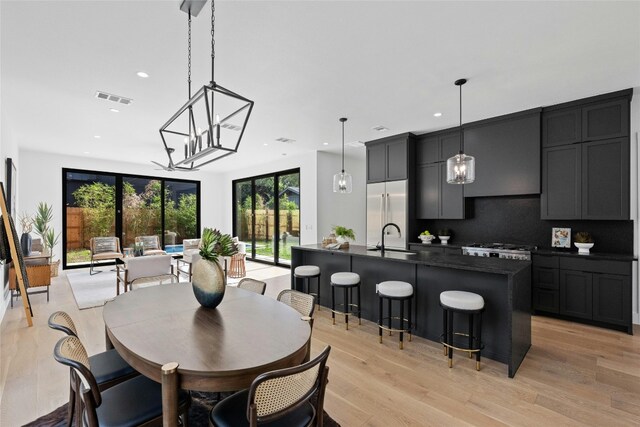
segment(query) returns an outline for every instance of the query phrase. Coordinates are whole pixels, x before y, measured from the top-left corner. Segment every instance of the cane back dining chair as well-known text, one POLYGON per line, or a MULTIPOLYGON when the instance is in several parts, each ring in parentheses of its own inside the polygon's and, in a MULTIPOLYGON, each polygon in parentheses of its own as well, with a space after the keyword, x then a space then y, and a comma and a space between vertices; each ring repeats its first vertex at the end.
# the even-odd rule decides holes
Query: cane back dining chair
MULTIPOLYGON (((84 409, 81 423, 90 427, 105 426, 145 426, 162 423, 162 392, 160 384, 141 375, 137 376, 101 392, 90 367, 90 361, 84 347, 78 338, 74 336, 68 336, 59 340, 54 349, 54 359, 64 365, 70 367, 74 375, 78 377, 84 409)), ((185 426, 187 411, 190 405, 190 394, 181 390, 178 394, 178 410, 185 426)))
POLYGON ((261 281, 254 279, 248 278, 244 278, 239 282, 237 286, 238 288, 247 290, 263 295, 265 294, 266 286, 266 282, 261 281))
MULTIPOLYGON (((112 349, 89 357, 89 364, 99 390, 104 390, 140 374, 125 362, 115 349, 112 349)), ((70 379, 68 413, 68 426, 71 426, 75 415, 76 417, 80 417, 82 412, 82 402, 78 394, 80 389, 78 377, 72 373, 70 379)), ((78 337, 77 329, 71 317, 65 311, 56 311, 48 318, 48 324, 51 329, 62 331, 69 336, 78 337)), ((82 423, 76 421, 77 426, 82 423)))
POLYGON ((303 320, 308 321, 311 327, 313 327, 313 316, 315 305, 315 296, 290 289, 286 289, 278 293, 277 300, 297 310, 301 315, 303 320))
POLYGON ((116 237, 92 237, 90 240, 90 276, 102 272, 100 271, 94 271, 94 266, 97 261, 115 261, 124 258, 120 246, 120 239, 116 237))
POLYGON ((256 427, 260 423, 266 423, 291 427, 312 425, 323 426, 323 413, 324 397, 329 368, 326 364, 330 351, 329 345, 314 359, 298 366, 265 373, 257 377, 252 383, 249 389, 238 392, 224 399, 215 406, 210 414, 209 426, 220 427, 238 427, 247 426, 256 427), (317 394, 317 398, 315 406, 310 402, 311 398, 317 394))

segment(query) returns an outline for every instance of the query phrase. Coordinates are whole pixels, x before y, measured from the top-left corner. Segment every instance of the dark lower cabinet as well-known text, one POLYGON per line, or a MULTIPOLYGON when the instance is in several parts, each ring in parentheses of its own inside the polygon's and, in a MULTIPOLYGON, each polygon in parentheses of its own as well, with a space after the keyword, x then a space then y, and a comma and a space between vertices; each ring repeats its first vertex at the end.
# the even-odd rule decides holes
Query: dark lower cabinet
POLYGON ((532 259, 532 308, 535 313, 546 313, 559 315, 563 317, 614 329, 622 329, 632 334, 632 308, 631 261, 589 259, 585 257, 534 255, 532 259))
POLYGON ((559 313, 564 315, 587 319, 592 319, 592 273, 566 270, 560 270, 560 306, 559 313))
POLYGON ((625 326, 631 322, 631 311, 628 307, 632 298, 631 280, 629 276, 624 276, 608 274, 603 274, 593 273, 593 320, 617 324, 625 326))

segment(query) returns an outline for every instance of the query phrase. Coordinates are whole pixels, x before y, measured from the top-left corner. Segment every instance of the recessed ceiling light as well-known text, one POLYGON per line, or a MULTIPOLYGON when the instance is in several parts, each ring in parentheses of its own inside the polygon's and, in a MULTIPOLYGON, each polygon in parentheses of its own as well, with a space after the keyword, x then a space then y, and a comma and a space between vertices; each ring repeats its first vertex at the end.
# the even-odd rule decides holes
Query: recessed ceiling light
POLYGON ((288 154, 286 153, 282 153, 282 156, 286 156, 288 154))
POLYGON ((146 72, 140 71, 138 73, 137 71, 137 76, 141 77, 142 78, 148 78, 149 76, 146 72))
POLYGON ((95 140, 96 139, 100 139, 102 137, 99 135, 94 135, 95 140))
POLYGON ((88 151, 84 151, 83 154, 90 154, 90 152, 88 151))
POLYGON ((114 108, 110 108, 110 111, 115 113, 119 113, 119 110, 114 108))
POLYGON ((374 127, 371 129, 380 132, 384 132, 390 130, 384 126, 380 125, 374 127))
POLYGON ((330 144, 328 142, 324 142, 323 145, 327 146, 330 144))
POLYGON ((436 117, 441 117, 442 115, 442 113, 441 112, 437 112, 433 114, 435 118, 436 117))
POLYGON ((268 143, 263 143, 264 146, 268 146, 268 143))

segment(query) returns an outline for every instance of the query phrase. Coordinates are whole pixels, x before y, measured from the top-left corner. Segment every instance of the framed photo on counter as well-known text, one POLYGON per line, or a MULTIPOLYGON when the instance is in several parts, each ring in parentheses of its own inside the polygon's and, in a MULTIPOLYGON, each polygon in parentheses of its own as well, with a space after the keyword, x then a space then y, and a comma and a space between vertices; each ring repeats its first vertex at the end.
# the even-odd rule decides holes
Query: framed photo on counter
POLYGON ((554 227, 552 230, 552 247, 563 248, 571 248, 571 228, 558 228, 554 227))

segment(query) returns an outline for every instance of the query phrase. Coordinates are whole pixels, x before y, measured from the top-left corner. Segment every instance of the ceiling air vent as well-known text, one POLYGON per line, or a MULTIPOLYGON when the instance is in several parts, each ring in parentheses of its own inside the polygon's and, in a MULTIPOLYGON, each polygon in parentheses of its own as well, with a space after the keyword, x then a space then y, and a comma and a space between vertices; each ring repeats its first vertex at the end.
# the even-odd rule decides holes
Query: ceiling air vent
POLYGON ((132 99, 108 93, 101 91, 96 91, 96 95, 95 93, 96 98, 110 101, 115 102, 121 104, 127 105, 131 104, 133 100, 132 99))
POLYGON ((374 127, 371 129, 380 132, 384 132, 388 130, 390 130, 384 126, 380 125, 374 127))
POLYGON ((365 146, 364 142, 360 141, 354 141, 346 143, 347 146, 356 148, 360 148, 365 146))
POLYGON ((293 139, 286 138, 284 137, 279 137, 281 138, 277 138, 276 141, 285 143, 290 144, 296 141, 293 139))
POLYGON ((221 124, 221 126, 222 128, 227 129, 234 131, 240 131, 242 128, 239 126, 228 123, 225 123, 221 124))

